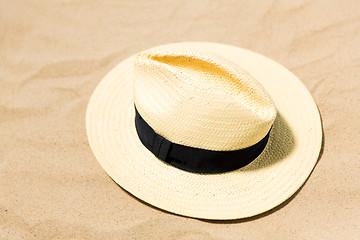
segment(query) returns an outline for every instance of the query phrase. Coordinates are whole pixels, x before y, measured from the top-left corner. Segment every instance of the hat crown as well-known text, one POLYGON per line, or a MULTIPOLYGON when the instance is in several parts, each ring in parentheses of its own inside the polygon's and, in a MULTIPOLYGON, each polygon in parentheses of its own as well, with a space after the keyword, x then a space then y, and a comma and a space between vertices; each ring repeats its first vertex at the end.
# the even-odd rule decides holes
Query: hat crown
POLYGON ((172 142, 187 146, 217 151, 226 151, 242 149, 254 145, 267 135, 276 117, 276 110, 275 105, 265 89, 248 73, 240 66, 228 60, 209 52, 189 51, 181 49, 158 48, 148 50, 138 54, 135 64, 134 79, 134 99, 136 107, 143 118, 157 133, 172 142))

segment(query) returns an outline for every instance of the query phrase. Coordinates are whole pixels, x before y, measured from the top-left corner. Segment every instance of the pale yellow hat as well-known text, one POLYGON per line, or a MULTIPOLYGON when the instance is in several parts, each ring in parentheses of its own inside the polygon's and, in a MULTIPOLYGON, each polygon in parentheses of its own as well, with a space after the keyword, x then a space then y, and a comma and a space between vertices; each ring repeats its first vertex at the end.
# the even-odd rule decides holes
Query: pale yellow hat
POLYGON ((319 112, 312 97, 300 80, 284 67, 270 59, 248 50, 223 44, 199 42, 185 42, 159 46, 130 57, 118 64, 98 85, 89 102, 86 118, 87 132, 90 145, 98 161, 112 179, 131 194, 152 205, 176 214, 205 219, 235 219, 253 216, 271 209, 282 203, 296 192, 306 180, 316 164, 322 144, 322 128, 319 112))

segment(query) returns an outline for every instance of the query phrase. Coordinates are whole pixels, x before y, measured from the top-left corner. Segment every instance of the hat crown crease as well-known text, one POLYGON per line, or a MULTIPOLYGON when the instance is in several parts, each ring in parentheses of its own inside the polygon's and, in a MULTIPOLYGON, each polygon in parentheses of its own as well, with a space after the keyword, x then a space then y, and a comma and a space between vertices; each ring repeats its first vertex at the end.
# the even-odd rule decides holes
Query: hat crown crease
POLYGON ((263 87, 248 73, 238 65, 211 53, 185 50, 163 49, 152 49, 139 53, 135 64, 134 79, 134 96, 137 109, 147 123, 159 134, 170 141, 187 146, 221 151, 242 149, 254 145, 266 136, 276 116, 276 109, 272 100, 263 87))

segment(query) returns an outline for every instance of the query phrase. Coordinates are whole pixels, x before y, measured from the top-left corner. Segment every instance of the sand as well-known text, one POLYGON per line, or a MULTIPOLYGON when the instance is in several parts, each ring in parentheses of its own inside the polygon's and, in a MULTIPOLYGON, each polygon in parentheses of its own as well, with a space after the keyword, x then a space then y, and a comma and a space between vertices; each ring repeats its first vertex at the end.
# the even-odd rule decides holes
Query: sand
POLYGON ((0 1, 0 239, 357 239, 360 235, 360 57, 360 1, 165 1, 83 1, 79 0, 57 1, 16 1, 0 1), (249 49, 274 59, 293 71, 304 83, 315 99, 321 112, 324 129, 324 143, 323 154, 308 181, 296 195, 276 209, 252 218, 233 221, 206 221, 182 217, 156 209, 134 198, 111 180, 97 162, 88 144, 85 126, 85 114, 88 101, 98 82, 120 61, 141 50, 158 45, 178 41, 210 41, 230 44, 249 49))

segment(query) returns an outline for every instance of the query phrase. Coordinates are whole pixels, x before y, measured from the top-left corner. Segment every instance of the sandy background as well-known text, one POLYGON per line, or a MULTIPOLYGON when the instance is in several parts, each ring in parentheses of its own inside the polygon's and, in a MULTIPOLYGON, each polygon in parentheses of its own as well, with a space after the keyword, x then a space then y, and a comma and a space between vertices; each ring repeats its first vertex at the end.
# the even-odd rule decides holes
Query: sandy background
POLYGON ((360 239, 360 9, 360 1, 168 1, 82 1, 78 0, 58 1, 2 1, 0 3, 0 239, 231 239, 360 239), (323 155, 308 181, 294 198, 272 211, 249 219, 226 222, 209 222, 177 216, 153 208, 132 197, 113 182, 97 162, 88 144, 85 127, 85 112, 90 95, 101 79, 119 62, 134 53, 156 45, 185 40, 213 41, 244 47, 273 58, 293 71, 305 84, 318 104, 323 120, 325 138, 323 155))

